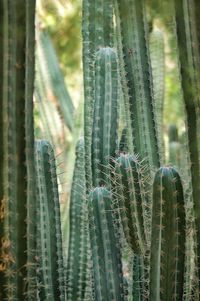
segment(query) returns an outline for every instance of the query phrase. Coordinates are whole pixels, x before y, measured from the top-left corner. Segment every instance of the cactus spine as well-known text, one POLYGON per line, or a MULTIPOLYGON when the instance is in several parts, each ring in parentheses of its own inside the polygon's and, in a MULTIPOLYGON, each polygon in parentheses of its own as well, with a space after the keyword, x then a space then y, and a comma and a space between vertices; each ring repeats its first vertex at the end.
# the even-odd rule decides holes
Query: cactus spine
POLYGON ((102 300, 108 301, 111 300, 125 300, 125 295, 123 281, 121 257, 119 246, 116 235, 116 227, 112 210, 112 201, 111 194, 105 187, 97 187, 90 193, 88 202, 89 212, 89 226, 93 265, 94 280, 95 292, 95 301, 102 300))
POLYGON ((158 301, 163 300, 168 301, 182 300, 183 296, 184 280, 184 269, 185 247, 185 212, 182 186, 180 178, 175 169, 170 167, 162 167, 156 172, 153 185, 153 197, 152 220, 151 250, 150 263, 150 301, 158 301))
POLYGON ((85 172, 84 140, 80 139, 77 144, 76 149, 76 160, 74 170, 73 181, 71 190, 70 205, 70 212, 69 216, 70 220, 70 232, 68 253, 67 276, 67 300, 72 301, 77 300, 85 300, 86 291, 88 284, 88 277, 89 272, 88 265, 88 253, 89 239, 87 230, 88 230, 87 210, 86 195, 85 172))
POLYGON ((54 300, 65 301, 64 272, 61 228, 60 219, 60 209, 58 191, 55 161, 53 150, 51 146, 47 141, 42 140, 36 142, 35 153, 36 161, 37 183, 37 255, 39 263, 38 270, 38 277, 41 283, 39 283, 39 295, 42 300, 54 300))
POLYGON ((92 144, 92 165, 93 187, 108 183, 110 178, 110 173, 109 169, 111 162, 111 158, 114 157, 117 147, 117 139, 118 117, 118 82, 117 61, 116 52, 112 48, 106 47, 108 48, 102 48, 96 53, 95 66, 95 90, 94 95, 95 99, 94 106, 93 127, 92 144))

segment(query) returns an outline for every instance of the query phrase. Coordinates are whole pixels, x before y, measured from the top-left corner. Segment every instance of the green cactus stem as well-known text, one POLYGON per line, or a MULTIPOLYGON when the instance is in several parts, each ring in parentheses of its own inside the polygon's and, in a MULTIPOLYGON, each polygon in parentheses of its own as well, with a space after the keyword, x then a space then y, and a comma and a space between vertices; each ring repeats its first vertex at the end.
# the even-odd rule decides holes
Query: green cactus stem
POLYGON ((198 273, 200 276, 200 204, 199 200, 200 192, 200 147, 199 138, 200 110, 200 37, 199 32, 200 28, 199 17, 199 12, 200 6, 199 1, 194 0, 190 1, 186 0, 182 0, 178 1, 174 1, 176 17, 177 38, 179 51, 180 67, 183 95, 185 106, 187 122, 188 143, 191 168, 192 190, 192 195, 194 206, 194 211, 197 234, 197 247, 198 269, 198 273))
POLYGON ((105 187, 97 187, 90 193, 88 202, 89 210, 89 225, 92 254, 93 268, 94 278, 95 300, 99 301, 103 300, 107 301, 114 300, 119 301, 125 300, 125 296, 122 269, 121 257, 118 239, 116 235, 117 227, 114 218, 112 209, 112 199, 111 194, 105 187))
POLYGON ((1 32, 1 66, 3 74, 1 88, 1 106, 3 114, 3 137, 2 141, 3 157, 3 199, 1 206, 1 245, 0 264, 2 268, 0 274, 0 280, 2 287, 0 294, 2 300, 36 300, 36 279, 35 252, 36 248, 34 239, 35 229, 33 222, 35 219, 34 148, 33 115, 33 91, 34 69, 34 30, 35 0, 25 1, 17 1, 1 1, 1 22, 3 22, 1 32))
POLYGON ((116 160, 115 168, 116 188, 116 198, 118 202, 119 212, 121 219, 122 224, 125 237, 128 243, 132 249, 135 254, 140 254, 144 255, 147 247, 147 241, 145 225, 144 218, 145 220, 145 194, 142 179, 141 165, 139 163, 136 157, 128 154, 121 154, 116 160))
POLYGON ((57 179, 55 161, 53 150, 50 144, 46 140, 36 141, 35 152, 37 183, 37 249, 38 271, 38 280, 39 278, 38 293, 41 299, 41 300, 64 301, 65 299, 65 281, 63 260, 62 239, 61 229, 60 210, 59 200, 57 179))
POLYGON ((93 118, 94 96, 94 64, 93 62, 95 54, 99 49, 101 47, 113 47, 113 15, 112 0, 107 0, 103 1, 99 0, 89 1, 91 0, 84 0, 82 6, 83 14, 82 23, 83 49, 83 59, 84 81, 84 129, 85 151, 86 161, 86 177, 87 193, 92 186, 92 177, 91 154, 92 126, 93 118))
POLYGON ((186 228, 184 201, 182 184, 179 176, 176 170, 170 167, 162 167, 156 172, 153 185, 153 196, 151 245, 150 266, 150 292, 149 301, 158 301, 162 300, 169 301, 176 301, 183 300, 185 260, 185 226, 186 228))
MULTIPOLYGON (((129 98, 131 114, 134 151, 136 154, 140 154, 140 159, 146 159, 148 164, 154 167, 159 167, 160 163, 160 158, 159 154, 157 137, 155 119, 153 93, 152 76, 151 71, 148 45, 147 30, 147 25, 144 7, 144 0, 118 0, 119 16, 121 23, 121 33, 127 85, 129 90, 129 98)), ((124 85, 122 81, 122 89, 124 85)))
POLYGON ((104 184, 108 184, 110 177, 110 173, 109 168, 111 163, 111 159, 115 156, 117 148, 118 111, 118 96, 119 98, 118 83, 117 58, 116 52, 112 48, 106 47, 107 48, 102 48, 96 53, 95 64, 95 91, 94 96, 95 98, 94 109, 92 143, 92 165, 93 187, 104 184))
POLYGON ((86 290, 88 290, 88 283, 89 281, 88 276, 89 272, 88 263, 88 258, 89 238, 87 229, 88 227, 87 206, 86 199, 85 167, 84 144, 84 140, 80 139, 77 144, 76 149, 76 159, 75 163, 73 179, 71 191, 69 215, 70 219, 70 226, 69 243, 68 252, 67 277, 67 300, 72 301, 78 301, 85 300, 86 290))

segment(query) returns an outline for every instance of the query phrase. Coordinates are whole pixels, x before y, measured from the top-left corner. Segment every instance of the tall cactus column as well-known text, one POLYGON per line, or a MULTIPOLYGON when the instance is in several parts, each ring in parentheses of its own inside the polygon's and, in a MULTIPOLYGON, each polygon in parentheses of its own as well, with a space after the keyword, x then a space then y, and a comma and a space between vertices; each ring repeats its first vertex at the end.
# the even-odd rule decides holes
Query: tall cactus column
POLYGON ((185 218, 185 213, 182 184, 179 176, 175 169, 168 167, 161 167, 157 172, 154 179, 153 188, 152 228, 151 243, 150 270, 150 301, 158 301, 162 300, 169 301, 179 301, 183 299, 185 262, 185 225, 186 227, 185 218))
POLYGON ((125 296, 123 280, 121 257, 118 239, 116 235, 116 226, 112 210, 112 195, 105 187, 96 187, 90 194, 88 203, 89 209, 89 216, 90 236, 92 253, 95 294, 95 300, 99 301, 103 300, 108 301, 112 300, 121 301, 125 300, 125 296))
POLYGON ((80 300, 78 301, 85 300, 86 296, 86 292, 89 288, 89 279, 88 256, 89 241, 88 224, 88 216, 86 197, 85 165, 84 146, 84 140, 80 139, 77 144, 76 149, 76 158, 74 170, 72 186, 71 190, 69 215, 70 221, 70 225, 69 244, 68 251, 67 274, 67 301, 80 300))
MULTIPOLYGON (((131 114, 134 150, 136 154, 140 154, 140 159, 147 159, 148 164, 153 167, 159 167, 160 163, 156 125, 153 96, 153 87, 149 53, 147 31, 147 24, 144 7, 144 0, 114 0, 118 2, 119 14, 121 25, 121 33, 127 85, 129 90, 129 98, 131 114)), ((124 86, 122 82, 122 90, 124 86)))
POLYGON ((92 140, 91 152, 92 154, 92 167, 93 187, 104 184, 109 186, 110 176, 110 168, 111 160, 115 155, 117 147, 118 110, 118 73, 116 52, 110 46, 105 48, 101 48, 96 54, 95 63, 95 89, 94 96, 95 100, 94 104, 92 140))
POLYGON ((112 0, 83 0, 83 21, 82 25, 83 45, 83 58, 84 80, 84 96, 85 100, 84 105, 84 131, 85 147, 86 177, 87 193, 92 186, 92 178, 91 155, 92 124, 93 117, 94 101, 94 65, 93 61, 95 53, 99 50, 100 47, 113 47, 113 15, 112 0))
POLYGON ((200 37, 199 33, 200 27, 199 21, 200 17, 200 9, 199 1, 191 0, 180 0, 175 2, 177 38, 178 42, 180 63, 180 69, 182 84, 183 95, 185 104, 187 123, 189 152, 191 168, 192 190, 192 196, 194 204, 194 210, 197 235, 197 253, 198 263, 199 283, 200 281, 200 204, 199 200, 200 192, 200 139, 199 131, 200 119, 200 43, 200 37))
POLYGON ((37 220, 34 221, 37 222, 37 252, 36 254, 39 262, 38 273, 39 285, 36 290, 41 300, 64 301, 65 299, 65 281, 63 260, 62 241, 61 228, 60 211, 57 178, 54 153, 52 147, 46 140, 36 141, 35 154, 37 181, 37 220))
POLYGON ((32 222, 35 218, 35 189, 34 185, 33 118, 33 88, 34 66, 34 28, 35 0, 19 1, 1 1, 1 14, 3 22, 3 32, 1 32, 1 44, 4 50, 0 53, 3 64, 3 86, 1 98, 1 105, 3 109, 3 141, 1 141, 3 150, 3 201, 1 215, 3 222, 3 230, 1 225, 1 232, 3 232, 0 258, 1 264, 1 281, 2 287, 0 295, 2 300, 23 300, 27 298, 34 301, 36 297, 36 270, 34 265, 35 257, 35 246, 33 238, 35 233, 35 228, 32 222))

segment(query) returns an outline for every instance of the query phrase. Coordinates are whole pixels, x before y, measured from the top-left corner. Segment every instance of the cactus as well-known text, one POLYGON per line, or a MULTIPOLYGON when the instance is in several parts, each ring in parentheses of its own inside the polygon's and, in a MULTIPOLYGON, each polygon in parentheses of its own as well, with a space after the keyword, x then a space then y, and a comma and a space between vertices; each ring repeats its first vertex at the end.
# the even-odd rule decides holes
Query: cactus
POLYGON ((91 154, 91 147, 92 131, 94 100, 94 68, 93 59, 95 54, 99 49, 100 47, 113 46, 113 40, 112 36, 113 30, 113 17, 112 0, 107 0, 103 1, 99 0, 89 1, 91 0, 84 0, 82 7, 83 12, 82 25, 83 47, 83 58, 84 80, 84 96, 85 100, 84 105, 84 130, 85 150, 86 173, 86 177, 87 193, 92 186, 92 177, 91 154))
POLYGON ((125 300, 125 294, 123 281, 121 256, 116 234, 117 229, 112 210, 112 197, 110 192, 105 187, 98 187, 90 192, 88 203, 89 213, 89 226, 92 255, 94 279, 95 297, 95 301, 106 300, 106 301, 113 300, 125 300))
MULTIPOLYGON (((199 5, 198 1, 192 1, 182 0, 180 1, 175 1, 176 24, 178 45, 179 49, 180 69, 182 84, 183 95, 185 106, 187 122, 188 143, 191 168, 191 174, 192 194, 195 219, 195 224, 197 232, 197 250, 198 272, 199 276, 200 274, 200 207, 199 203, 200 187, 200 152, 199 135, 200 107, 200 51, 199 44, 200 40, 199 33, 199 5)), ((200 275, 198 280, 200 281, 200 275)))
POLYGON ((128 243, 132 249, 135 254, 140 254, 144 255, 147 248, 147 235, 145 227, 145 193, 144 189, 141 169, 142 169, 136 157, 128 154, 121 154, 116 160, 115 168, 116 188, 116 197, 118 202, 118 206, 125 237, 128 243))
POLYGON ((84 143, 83 139, 80 139, 77 144, 76 149, 76 160, 74 170, 73 180, 72 184, 70 202, 70 212, 69 216, 70 220, 70 231, 68 253, 67 276, 67 300, 71 301, 78 300, 85 300, 86 291, 88 284, 88 277, 89 272, 88 263, 88 249, 89 245, 88 228, 86 194, 85 172, 84 151, 84 143))
MULTIPOLYGON (((121 23, 121 32, 126 75, 127 87, 128 85, 132 125, 133 138, 134 152, 140 155, 141 160, 145 158, 152 167, 159 167, 160 163, 160 158, 159 154, 154 112, 152 80, 147 37, 146 18, 144 11, 144 1, 136 0, 118 0, 119 16, 121 23)), ((123 81, 122 83, 122 89, 123 87, 123 81)))
POLYGON ((162 167, 156 172, 153 185, 153 197, 152 220, 152 225, 150 267, 150 301, 158 301, 163 300, 168 301, 182 300, 183 296, 184 280, 185 245, 185 213, 183 193, 182 184, 179 176, 176 170, 170 167, 162 167))
POLYGON ((41 140, 36 142, 35 151, 36 170, 37 178, 37 248, 38 270, 38 277, 39 281, 38 290, 39 297, 43 300, 56 300, 65 301, 65 283, 63 259, 62 242, 59 199, 54 153, 51 145, 46 141, 41 140))
POLYGON ((3 139, 2 143, 3 153, 3 201, 1 205, 1 229, 1 256, 1 277, 2 289, 0 294, 1 300, 23 300, 27 298, 35 301, 36 295, 35 243, 35 225, 32 223, 35 218, 35 189, 34 163, 33 104, 34 59, 34 26, 35 4, 34 0, 29 1, 1 1, 1 14, 3 22, 2 32, 3 36, 1 42, 3 46, 3 52, 1 52, 1 60, 3 63, 3 86, 1 98, 1 103, 3 115, 3 139))
POLYGON ((118 83, 117 60, 115 51, 111 48, 107 47, 108 48, 102 48, 96 53, 95 66, 95 90, 94 95, 95 99, 94 106, 93 129, 92 140, 92 167, 93 187, 108 183, 110 178, 110 173, 109 169, 111 162, 111 158, 114 157, 117 149, 117 139, 118 117, 118 83))

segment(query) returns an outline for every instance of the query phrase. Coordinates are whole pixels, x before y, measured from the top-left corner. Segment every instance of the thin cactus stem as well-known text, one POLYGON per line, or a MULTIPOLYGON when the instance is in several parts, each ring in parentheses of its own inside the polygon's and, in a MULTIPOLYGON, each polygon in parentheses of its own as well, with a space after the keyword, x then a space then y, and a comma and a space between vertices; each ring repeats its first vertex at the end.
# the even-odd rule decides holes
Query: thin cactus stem
POLYGON ((85 167, 84 144, 84 140, 80 139, 77 144, 76 149, 76 158, 74 170, 72 186, 71 191, 69 215, 70 221, 70 229, 69 242, 68 253, 67 276, 67 300, 72 301, 76 300, 78 301, 85 300, 86 290, 88 290, 89 280, 88 255, 89 241, 88 224, 87 209, 86 194, 85 171, 85 167))
POLYGON ((63 260, 62 239, 61 229, 60 210, 59 200, 57 179, 55 161, 53 150, 51 146, 47 141, 42 140, 36 142, 35 151, 36 170, 37 178, 37 247, 38 269, 38 279, 40 279, 40 283, 38 288, 39 292, 38 293, 42 300, 54 300, 65 301, 65 281, 63 260))
POLYGON ((84 135, 85 143, 86 169, 86 176, 87 194, 92 186, 91 146, 92 132, 93 109, 94 107, 94 66, 93 62, 95 54, 99 49, 101 47, 108 47, 113 45, 113 15, 112 0, 101 1, 103 0, 93 0, 95 1, 84 0, 82 6, 83 13, 82 24, 83 46, 83 59, 84 81, 84 96, 85 100, 84 105, 84 135))

